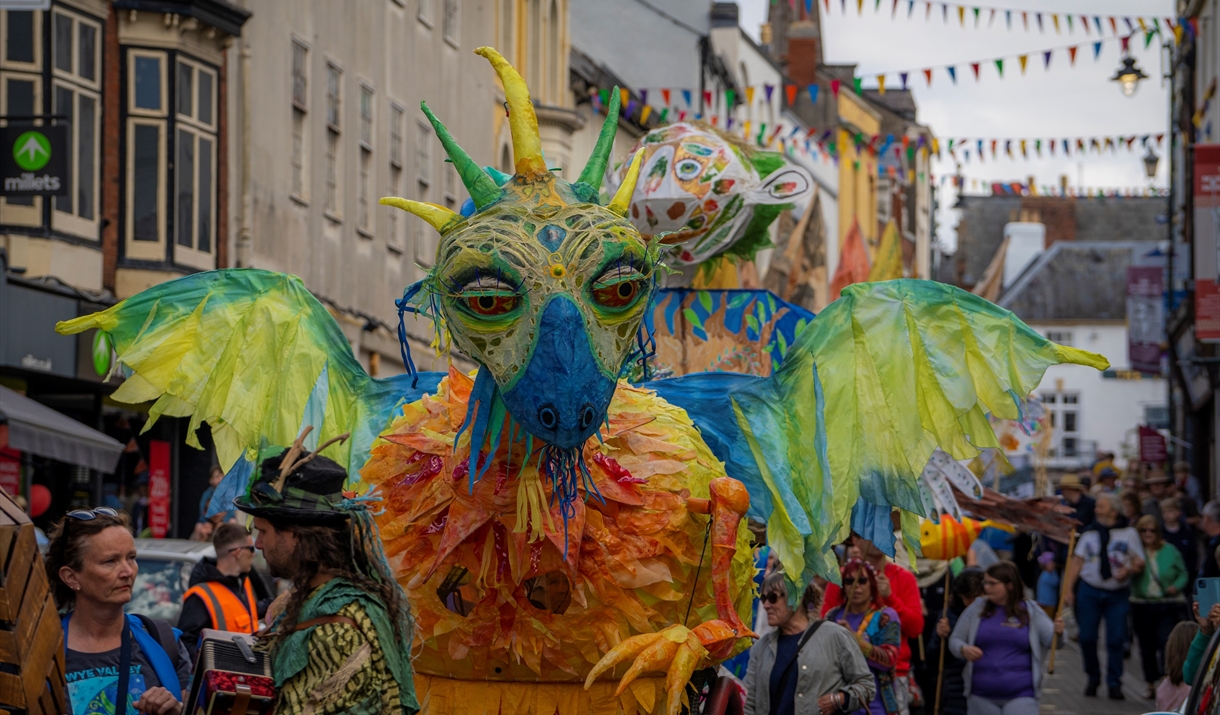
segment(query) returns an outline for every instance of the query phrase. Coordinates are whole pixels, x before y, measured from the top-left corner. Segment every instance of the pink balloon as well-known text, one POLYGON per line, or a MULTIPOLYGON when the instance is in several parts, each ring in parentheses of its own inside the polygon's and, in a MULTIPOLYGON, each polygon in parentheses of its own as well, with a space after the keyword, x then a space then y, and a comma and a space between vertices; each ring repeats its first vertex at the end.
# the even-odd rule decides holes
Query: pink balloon
POLYGON ((39 517, 49 509, 52 501, 52 496, 50 491, 45 485, 35 484, 31 486, 30 499, 30 513, 31 517, 39 517))

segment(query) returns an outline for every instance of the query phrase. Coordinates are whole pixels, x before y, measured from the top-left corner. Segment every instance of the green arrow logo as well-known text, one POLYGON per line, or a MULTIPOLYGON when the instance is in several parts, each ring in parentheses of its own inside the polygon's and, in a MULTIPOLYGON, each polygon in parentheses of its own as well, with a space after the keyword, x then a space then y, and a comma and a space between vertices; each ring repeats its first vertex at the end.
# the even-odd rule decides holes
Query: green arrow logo
POLYGON ((97 375, 104 377, 109 373, 112 363, 112 343, 110 338, 107 333, 99 330, 94 335, 92 347, 92 357, 93 367, 97 375))
POLYGON ((51 144, 44 134, 37 131, 27 131, 19 136, 13 146, 13 157, 19 167, 26 171, 37 171, 43 168, 49 161, 51 157, 51 144))

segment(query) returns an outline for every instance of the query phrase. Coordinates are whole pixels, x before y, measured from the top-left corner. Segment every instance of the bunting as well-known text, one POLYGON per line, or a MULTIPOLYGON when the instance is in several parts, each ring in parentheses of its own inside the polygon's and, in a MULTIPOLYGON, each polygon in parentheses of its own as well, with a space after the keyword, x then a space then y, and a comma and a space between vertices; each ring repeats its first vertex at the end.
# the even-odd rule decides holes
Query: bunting
MULTIPOLYGON (((1020 11, 1023 31, 1030 32, 1029 12, 1020 8, 1013 8, 945 2, 938 0, 908 0, 908 10, 904 18, 909 20, 914 19, 915 6, 921 3, 924 7, 924 20, 930 19, 934 4, 940 6, 943 22, 949 24, 950 13, 956 14, 960 29, 978 29, 981 9, 989 9, 989 28, 999 10, 1004 12, 1006 29, 1013 30, 1012 14, 1020 11), (966 22, 967 11, 975 19, 968 27, 966 22)), ((1119 35, 1118 16, 1099 14, 1079 14, 1080 27, 1088 34, 1090 17, 1098 35, 1104 35, 1103 18, 1107 21, 1112 35, 1119 35)), ((1161 19, 1172 25, 1170 18, 1164 18, 1148 15, 1136 17, 1122 17, 1123 23, 1128 33, 1147 32, 1149 27, 1155 27, 1161 19)), ((1062 14, 1067 26, 1067 34, 1074 34, 1075 28, 1072 14, 1050 13, 1051 24, 1057 34, 1063 34, 1060 19, 1062 14)), ((1039 33, 1045 32, 1043 12, 1035 12, 1035 23, 1039 33)), ((894 0, 891 10, 891 18, 897 17, 898 0, 894 0)), ((863 11, 863 0, 856 0, 857 14, 861 15, 863 11)), ((879 0, 874 3, 873 13, 881 13, 881 4, 879 0)), ((840 12, 846 14, 846 2, 840 5, 840 12)), ((825 4, 827 14, 831 12, 831 5, 827 0, 825 4)))

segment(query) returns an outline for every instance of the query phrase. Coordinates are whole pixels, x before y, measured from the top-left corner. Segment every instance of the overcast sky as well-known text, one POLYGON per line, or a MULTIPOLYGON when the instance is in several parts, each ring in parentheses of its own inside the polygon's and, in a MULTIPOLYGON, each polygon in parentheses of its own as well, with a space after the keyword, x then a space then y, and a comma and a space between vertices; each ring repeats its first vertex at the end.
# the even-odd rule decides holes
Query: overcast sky
MULTIPOLYGON (((1120 34, 1126 34, 1123 15, 1173 17, 1173 0, 993 0, 989 6, 1029 11, 1029 31, 1025 30, 1016 11, 1009 31, 1002 8, 989 28, 990 7, 982 7, 978 29, 969 10, 963 30, 952 6, 946 24, 938 2, 925 20, 925 3, 919 0, 908 20, 908 0, 899 0, 897 15, 891 17, 892 0, 864 1, 863 14, 857 14, 857 0, 847 0, 845 15, 838 0, 831 0, 829 14, 822 4, 826 63, 855 63, 866 87, 875 85, 876 72, 913 69, 908 80, 918 105, 918 118, 941 139, 944 160, 933 165, 937 181, 954 170, 944 148, 947 138, 978 137, 1016 138, 1077 137, 1164 133, 1168 123, 1168 87, 1160 78, 1164 71, 1158 37, 1145 50, 1142 33, 1131 39, 1130 51, 1150 79, 1143 81, 1135 98, 1126 98, 1110 78, 1121 63, 1121 44, 1115 39, 1104 43, 1099 57, 1094 61, 1092 43, 1098 39, 1095 26, 1088 35, 1081 28, 1078 16, 1102 14, 1105 37, 1113 36, 1107 17, 1117 15, 1120 34), (1055 49, 1048 70, 1043 67, 1043 51, 1079 43, 1074 68, 1065 49, 1055 49), (1070 34, 1063 16, 1057 34, 1049 17, 1051 12, 1073 14, 1075 27, 1070 34), (930 89, 919 68, 935 66, 930 89), (969 63, 982 60, 979 82, 975 80, 969 63), (999 79, 993 60, 1004 57, 1004 78, 999 79), (1030 55, 1024 76, 1016 59, 1019 54, 1030 55), (942 65, 956 64, 956 86, 942 65), (1043 11, 1044 30, 1039 33, 1035 20, 1036 11, 1043 11)), ((1029 145, 1030 160, 1022 160, 1014 140, 1015 160, 1003 156, 980 163, 973 150, 968 164, 958 152, 967 193, 983 193, 982 182, 1027 180, 1032 175, 1038 185, 1057 185, 1065 173, 1072 186, 1115 188, 1148 186, 1139 145, 1100 156, 1094 152, 1065 160, 1061 151, 1052 159, 1044 146, 1042 159, 1035 158, 1032 141, 1029 145), (972 191, 972 179, 980 182, 972 191)), ((756 39, 771 0, 739 0, 742 27, 756 39)), ((1167 162, 1161 160, 1154 186, 1165 187, 1167 162)), ((942 230, 941 237, 950 247, 956 243, 951 230, 942 230)), ((942 214, 941 225, 956 223, 956 216, 942 214)), ((887 88, 898 86, 897 73, 888 75, 887 88)))

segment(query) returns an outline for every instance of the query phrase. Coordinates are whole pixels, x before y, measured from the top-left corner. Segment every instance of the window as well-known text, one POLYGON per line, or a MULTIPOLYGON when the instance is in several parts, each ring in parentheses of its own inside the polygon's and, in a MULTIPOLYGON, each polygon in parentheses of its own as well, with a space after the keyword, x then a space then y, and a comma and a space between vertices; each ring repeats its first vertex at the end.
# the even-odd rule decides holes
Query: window
MULTIPOLYGON (((0 13, 0 40, 3 44, 0 55, 0 96, 0 114, 17 117, 43 114, 42 39, 42 19, 45 13, 26 10, 7 10, 0 13)), ((0 209, 3 223, 36 226, 43 225, 42 197, 18 197, 0 197, 0 209)), ((34 125, 32 120, 9 120, 9 126, 34 125)))
POLYGON ((446 207, 457 212, 456 169, 452 163, 444 163, 444 198, 446 207))
POLYGON ((419 6, 417 14, 417 18, 423 23, 429 27, 432 27, 432 19, 434 15, 433 6, 434 0, 419 0, 419 6))
POLYGON ((71 184, 68 195, 54 197, 53 228, 95 241, 98 237, 97 227, 99 170, 100 162, 98 135, 100 131, 100 59, 97 39, 100 33, 100 26, 95 22, 57 8, 52 14, 52 50, 54 74, 53 108, 55 113, 66 116, 70 127, 71 184))
POLYGON ((455 45, 459 42, 459 7, 458 0, 443 0, 442 34, 445 40, 455 45))
POLYGON ((1073 346, 1073 334, 1071 331, 1059 330, 1048 330, 1046 334, 1047 339, 1053 342, 1069 347, 1073 346))
MULTIPOLYGON (((435 258, 435 249, 432 245, 433 241, 431 232, 435 230, 429 224, 419 217, 413 219, 415 230, 415 262, 424 268, 430 268, 435 258)), ((429 184, 419 179, 417 189, 417 201, 424 202, 429 201, 429 184)))
POLYGON ((1051 455, 1063 458, 1074 458, 1082 456, 1081 447, 1079 395, 1075 393, 1044 393, 1039 396, 1048 413, 1054 445, 1051 450, 1051 455))
POLYGON ((432 135, 430 125, 420 122, 417 126, 416 169, 416 174, 420 184, 430 185, 432 179, 431 166, 431 147, 432 135))
POLYGON ((357 191, 358 206, 357 225, 360 230, 366 233, 371 232, 371 226, 369 206, 370 190, 370 175, 372 168, 373 114, 374 95, 372 90, 366 86, 361 86, 360 118, 360 149, 359 172, 357 191))
POLYGON ((163 52, 130 48, 127 53, 128 95, 125 220, 126 257, 139 260, 166 261, 167 217, 167 168, 170 162, 169 149, 170 139, 168 122, 170 105, 167 88, 167 55, 163 52))
POLYGON ((292 195, 301 200, 306 200, 308 195, 306 173, 307 169, 308 133, 308 49, 295 39, 292 43, 292 149, 291 154, 292 176, 292 195))
POLYGON ((403 126, 404 112, 403 108, 391 102, 390 109, 390 154, 389 158, 391 167, 401 169, 403 158, 403 126))
MULTIPOLYGON (((388 221, 388 231, 386 241, 387 247, 395 253, 401 253, 404 242, 401 232, 404 226, 403 213, 397 209, 392 209, 386 214, 388 221)), ((400 196, 402 169, 391 165, 389 181, 389 193, 394 196, 400 196)))
POLYGON ((42 13, 28 10, 8 10, 3 12, 4 18, 4 31, 2 36, 4 41, 3 63, 7 68, 37 71, 41 64, 41 23, 42 13))
MULTIPOLYGON (((417 142, 416 151, 417 201, 428 202, 432 182, 431 157, 432 134, 430 125, 420 122, 417 126, 417 142)), ((423 219, 415 218, 413 222, 415 227, 414 237, 415 259, 418 264, 425 267, 430 267, 435 259, 435 231, 423 219)))
POLYGON ((327 70, 327 125, 326 148, 326 193, 325 210, 331 218, 337 220, 340 215, 340 192, 338 178, 340 158, 341 85, 342 71, 336 64, 328 63, 327 70))
POLYGON ((542 88, 542 35, 541 0, 529 0, 529 20, 526 46, 529 52, 528 60, 526 64, 528 83, 530 87, 542 88))
POLYGON ((177 65, 176 104, 175 202, 175 230, 174 261, 202 269, 214 267, 213 251, 215 242, 215 175, 216 149, 214 89, 217 85, 215 73, 201 64, 179 58, 177 65))
POLYGON ((564 85, 564 79, 561 72, 563 65, 560 47, 561 29, 557 0, 551 0, 547 30, 546 63, 549 64, 550 72, 546 73, 548 85, 546 99, 550 102, 557 104, 564 85))
POLYGON ((342 70, 334 64, 328 64, 327 77, 327 125, 337 131, 340 127, 341 113, 341 84, 342 70))

